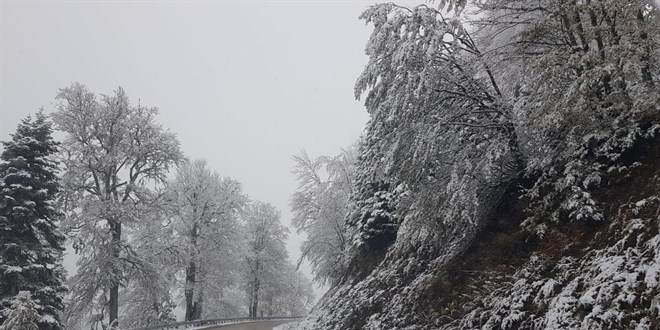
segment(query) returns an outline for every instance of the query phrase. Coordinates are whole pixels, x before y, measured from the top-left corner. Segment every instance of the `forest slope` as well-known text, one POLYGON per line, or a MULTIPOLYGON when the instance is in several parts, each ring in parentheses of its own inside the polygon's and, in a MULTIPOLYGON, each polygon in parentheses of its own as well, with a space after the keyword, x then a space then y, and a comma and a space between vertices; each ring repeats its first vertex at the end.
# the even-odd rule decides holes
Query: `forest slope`
POLYGON ((429 6, 405 8, 391 4, 375 5, 361 16, 375 28, 367 46, 368 64, 356 85, 356 96, 366 94, 365 105, 371 117, 361 141, 345 228, 351 240, 342 258, 336 260, 339 276, 329 278, 333 286, 298 329, 651 329, 658 324, 660 309, 660 165, 660 90, 658 9, 651 1, 580 1, 568 3, 554 1, 485 0, 472 2, 481 12, 473 36, 460 22, 461 1, 440 2, 454 5, 452 18, 429 6))
POLYGON ((528 202, 513 192, 503 200, 493 219, 465 253, 442 265, 445 260, 421 260, 415 256, 404 258, 387 258, 363 280, 344 283, 331 290, 299 329, 548 329, 651 329, 660 322, 660 149, 660 138, 653 138, 639 143, 625 158, 625 166, 633 166, 625 175, 615 174, 607 177, 607 183, 596 192, 596 200, 606 207, 604 222, 559 225, 548 237, 536 238, 519 227, 528 202), (418 268, 404 267, 414 263, 418 268))

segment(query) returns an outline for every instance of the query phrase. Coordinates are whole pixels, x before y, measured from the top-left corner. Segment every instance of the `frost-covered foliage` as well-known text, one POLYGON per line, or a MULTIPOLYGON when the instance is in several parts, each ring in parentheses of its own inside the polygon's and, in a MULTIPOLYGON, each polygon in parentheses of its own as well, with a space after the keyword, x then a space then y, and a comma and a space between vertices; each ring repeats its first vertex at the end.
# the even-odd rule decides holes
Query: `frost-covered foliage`
POLYGON ((287 257, 284 244, 286 228, 280 223, 277 210, 262 202, 250 202, 242 192, 240 183, 234 179, 222 177, 208 168, 204 159, 180 165, 174 178, 166 183, 158 201, 160 206, 141 221, 139 228, 130 232, 130 243, 143 266, 141 270, 130 273, 121 293, 123 298, 120 307, 122 324, 127 327, 137 327, 174 322, 173 309, 179 305, 185 312, 184 317, 188 320, 246 316, 251 308, 256 308, 255 315, 261 316, 305 314, 313 300, 311 283, 298 272, 287 257), (250 299, 256 296, 257 303, 250 299))
POLYGON ((99 98, 79 83, 60 90, 58 109, 52 116, 58 128, 67 134, 62 146, 62 152, 64 168, 63 183, 66 199, 66 218, 64 222, 77 252, 80 256, 77 273, 70 279, 71 296, 67 305, 66 316, 71 325, 75 323, 82 327, 87 320, 92 323, 117 326, 119 309, 119 287, 126 283, 127 275, 137 270, 150 271, 142 261, 123 232, 136 228, 144 216, 153 210, 154 193, 148 188, 152 184, 162 182, 170 167, 183 159, 176 136, 156 122, 157 109, 131 105, 125 92, 120 88, 112 95, 105 95, 99 98))
POLYGON ((208 169, 206 161, 198 160, 179 167, 175 179, 167 184, 166 211, 171 217, 168 222, 173 231, 170 246, 179 255, 178 264, 184 279, 181 285, 185 290, 186 309, 185 320, 189 321, 202 318, 204 301, 210 299, 222 300, 223 292, 237 281, 238 272, 241 256, 239 213, 247 202, 247 197, 243 194, 241 185, 237 180, 222 177, 208 169))
POLYGON ((366 49, 370 59, 356 86, 356 95, 367 93, 365 104, 371 116, 359 152, 356 180, 348 223, 352 232, 350 273, 343 278, 343 283, 331 290, 307 321, 300 323, 303 330, 324 327, 337 329, 388 328, 387 323, 379 324, 383 320, 404 318, 401 322, 420 322, 423 317, 407 307, 424 288, 425 268, 445 264, 468 246, 478 231, 485 224, 504 192, 523 169, 524 158, 520 151, 511 104, 505 99, 479 49, 461 23, 454 19, 445 19, 438 10, 425 6, 408 9, 391 4, 382 4, 369 9, 361 16, 375 27, 366 49))
POLYGON ((263 292, 272 287, 276 279, 282 277, 281 272, 285 271, 281 265, 287 261, 288 256, 285 245, 285 241, 288 236, 288 229, 281 224, 279 211, 269 204, 256 201, 249 204, 244 211, 243 216, 245 241, 247 246, 245 254, 246 273, 245 274, 248 302, 249 317, 256 317, 264 313, 263 304, 264 297, 263 292))
MULTIPOLYGON (((254 202, 250 207, 238 181, 222 177, 207 168, 205 161, 186 162, 175 135, 156 122, 157 109, 131 105, 121 87, 111 95, 96 96, 80 84, 74 84, 58 92, 57 110, 52 116, 56 127, 66 135, 58 155, 63 167, 61 192, 56 175, 57 163, 52 156, 59 149, 51 137, 51 125, 40 112, 34 121, 27 119, 19 127, 11 142, 5 142, 0 173, 0 309, 9 310, 12 298, 22 289, 31 292, 39 318, 35 321, 40 329, 61 329, 60 312, 64 308, 63 320, 70 329, 103 329, 139 327, 175 321, 174 311, 181 304, 187 308, 186 319, 212 318, 272 314, 305 314, 313 300, 311 283, 298 272, 288 258, 284 244, 287 230, 279 221, 279 211, 264 203, 254 202), (69 280, 70 293, 65 297, 64 272, 60 264, 65 237, 57 229, 58 219, 63 216, 62 225, 79 257, 77 272, 69 280), (167 177, 176 165, 178 170, 169 182, 167 177)), ((6 315, 0 313, 0 323, 6 315)))
POLYGON ((350 238, 345 223, 346 217, 349 211, 349 198, 353 190, 356 158, 356 147, 352 146, 333 157, 323 156, 312 159, 304 151, 299 155, 295 156, 296 166, 293 172, 297 176, 299 187, 292 197, 290 203, 294 216, 292 223, 299 233, 305 232, 307 238, 301 245, 301 260, 306 259, 311 263, 315 281, 325 284, 335 284, 341 277, 347 263, 347 256, 350 238))
MULTIPOLYGON (((639 180, 611 186, 612 192, 604 193, 610 205, 604 219, 609 223, 594 235, 586 231, 577 237, 565 237, 559 241, 567 240, 572 243, 562 245, 549 243, 530 255, 515 273, 497 279, 479 280, 465 294, 470 300, 456 298, 462 303, 454 308, 453 318, 435 326, 444 329, 656 329, 660 318, 660 236, 660 196, 657 189, 660 184, 660 172, 656 162, 647 167, 639 180), (625 194, 619 193, 618 188, 622 188, 625 194), (557 251, 547 250, 551 247, 557 251)), ((654 157, 648 159, 658 161, 660 153, 656 146, 654 157)))
MULTIPOLYGON (((58 144, 52 138, 52 125, 43 113, 39 112, 34 119, 28 117, 19 124, 11 140, 3 143, 4 149, 1 155, 0 172, 0 310, 11 310, 12 301, 20 305, 15 308, 28 308, 21 304, 29 302, 32 309, 38 315, 32 320, 42 329, 62 329, 60 314, 63 308, 62 298, 67 291, 63 283, 65 275, 61 262, 65 239, 58 226, 62 214, 56 200, 60 187, 56 174, 58 165, 54 158, 58 144), (34 301, 34 305, 30 299, 30 295, 34 301)), ((4 329, 24 329, 18 323, 8 326, 4 329)), ((4 313, 0 313, 0 324, 8 322, 4 313)))
POLYGON ((304 276, 289 261, 280 266, 278 272, 269 276, 265 277, 260 295, 260 303, 258 316, 296 316, 305 315, 313 305, 314 301, 313 289, 311 281, 304 276))
POLYGON ((0 326, 0 330, 36 330, 40 329, 37 325, 39 322, 40 317, 36 309, 36 307, 31 297, 30 292, 26 291, 20 291, 14 298, 10 308, 2 311, 5 318, 4 322, 0 326))
MULTIPOLYGON (((520 151, 511 105, 503 95, 488 65, 483 61, 481 52, 463 25, 457 19, 446 19, 438 10, 422 5, 410 10, 391 4, 375 5, 360 16, 375 27, 366 49, 370 60, 356 84, 356 96, 366 93, 365 105, 371 116, 360 150, 353 209, 348 223, 358 232, 354 246, 363 246, 370 250, 381 250, 393 242, 399 228, 410 226, 418 228, 417 234, 406 230, 404 234, 420 235, 415 238, 397 239, 397 249, 428 249, 435 251, 467 232, 475 231, 497 201, 498 192, 520 173, 525 163, 520 151), (463 223, 459 232, 450 230, 440 233, 447 223, 463 223)), ((470 234, 464 237, 469 242, 470 234)))
POLYGON ((659 131, 660 91, 658 87, 659 29, 658 8, 650 1, 583 1, 565 2, 550 0, 533 2, 514 0, 481 0, 476 2, 485 18, 475 23, 481 30, 489 62, 496 72, 502 73, 517 113, 524 127, 529 163, 528 173, 537 180, 528 193, 533 202, 530 208, 531 216, 524 225, 540 234, 545 234, 549 223, 556 223, 561 218, 571 221, 599 221, 603 219, 602 210, 594 201, 591 191, 601 184, 603 175, 615 169, 619 157, 634 145, 637 140, 651 137, 659 131))
POLYGON ((660 184, 660 150, 655 139, 645 141, 645 146, 629 161, 636 165, 629 175, 615 174, 607 178, 610 183, 596 190, 597 201, 608 205, 604 214, 606 224, 565 224, 537 242, 526 230, 515 225, 524 218, 523 204, 516 213, 503 212, 497 216, 502 223, 514 221, 511 231, 495 235, 500 242, 484 242, 485 247, 469 251, 463 256, 472 261, 460 262, 440 258, 433 260, 417 255, 406 256, 377 269, 363 280, 334 287, 297 329, 656 329, 660 315, 660 195, 657 188, 660 184))
MULTIPOLYGON (((355 235, 352 241, 350 270, 298 327, 302 329, 409 329, 447 327, 484 328, 649 328, 657 322, 657 288, 640 293, 647 269, 654 270, 658 213, 634 226, 648 236, 622 236, 636 218, 608 213, 609 201, 596 193, 615 188, 613 179, 623 177, 641 163, 628 162, 640 146, 655 143, 660 124, 658 10, 650 1, 560 1, 476 0, 471 7, 462 1, 450 1, 454 11, 450 17, 425 5, 409 9, 392 4, 374 5, 361 16, 375 27, 366 48, 369 62, 356 84, 356 95, 366 94, 365 105, 370 117, 359 151, 355 190, 347 223, 355 235), (456 290, 438 284, 444 276, 466 276, 452 269, 494 217, 504 199, 520 199, 526 210, 525 217, 499 220, 515 228, 522 221, 523 229, 499 240, 531 249, 534 242, 554 237, 561 226, 611 226, 621 229, 601 233, 615 240, 606 244, 597 239, 590 243, 594 254, 566 257, 551 274, 535 268, 531 261, 513 276, 510 267, 504 273, 486 268, 474 271, 492 279, 478 282, 472 296, 456 294, 456 290), (536 307, 554 312, 539 311, 530 319, 530 299, 522 293, 503 296, 502 292, 523 284, 526 274, 533 276, 535 294, 544 292, 536 307), (569 296, 599 285, 600 280, 607 286, 589 307, 574 307, 569 296), (480 10, 465 27, 463 14, 473 8, 480 10), (500 307, 478 304, 492 293, 491 303, 503 299, 500 307), (627 284, 629 295, 619 296, 617 290, 627 284), (616 259, 616 272, 602 268, 616 259), (583 326, 560 318, 579 320, 588 315, 583 326), (565 294, 555 300, 554 295, 563 290, 565 294), (631 250, 624 244, 639 243, 631 250)), ((657 198, 657 182, 654 192, 645 198, 657 198)), ((642 160, 653 164, 658 158, 642 160)))
POLYGON ((240 315, 245 315, 246 310, 249 317, 278 316, 296 316, 306 314, 313 304, 314 299, 312 283, 294 265, 289 258, 285 243, 288 237, 289 229, 280 222, 280 212, 270 204, 258 201, 250 201, 241 213, 242 225, 242 253, 237 258, 242 265, 241 301, 245 302, 240 307, 240 315))
POLYGON ((127 328, 134 328, 177 321, 172 312, 176 306, 175 298, 176 278, 180 263, 181 257, 174 240, 172 227, 166 226, 167 214, 163 206, 154 209, 143 217, 139 227, 131 230, 128 234, 133 250, 138 257, 141 266, 133 269, 127 275, 127 280, 125 284, 120 290, 121 299, 119 316, 123 326, 127 328))
MULTIPOLYGON (((400 222, 399 213, 400 215, 399 203, 402 197, 406 195, 406 190, 402 184, 393 189, 388 182, 380 182, 370 182, 367 187, 360 187, 363 194, 363 196, 368 197, 364 200, 358 200, 352 205, 355 211, 349 215, 350 219, 347 223, 351 228, 353 235, 351 242, 351 251, 354 255, 366 250, 365 258, 372 258, 372 251, 382 251, 396 239, 398 229, 400 222)), ((360 257, 352 263, 360 262, 360 257)))
POLYGON ((278 211, 266 203, 252 202, 242 193, 241 184, 233 179, 220 176, 208 168, 205 160, 179 165, 174 179, 167 182, 159 195, 158 207, 147 214, 138 227, 129 233, 131 247, 140 258, 141 270, 131 272, 122 291, 121 317, 123 326, 134 327, 168 323, 173 320, 172 310, 180 304, 187 320, 245 316, 248 312, 260 316, 305 314, 313 300, 311 283, 296 270, 288 258, 284 244, 287 229, 280 223, 278 211))

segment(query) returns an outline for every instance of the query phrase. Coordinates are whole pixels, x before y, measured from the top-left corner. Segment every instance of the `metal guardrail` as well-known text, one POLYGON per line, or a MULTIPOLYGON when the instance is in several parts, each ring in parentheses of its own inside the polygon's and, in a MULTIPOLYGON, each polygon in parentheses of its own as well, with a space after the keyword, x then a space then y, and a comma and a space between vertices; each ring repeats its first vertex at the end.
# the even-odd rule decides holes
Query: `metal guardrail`
POLYGON ((237 318, 210 319, 204 320, 198 320, 166 324, 130 329, 133 330, 181 330, 193 327, 221 325, 250 322, 267 321, 279 321, 281 320, 286 321, 288 320, 293 321, 298 320, 303 318, 303 316, 296 316, 292 317, 265 317, 251 318, 247 317, 237 318))

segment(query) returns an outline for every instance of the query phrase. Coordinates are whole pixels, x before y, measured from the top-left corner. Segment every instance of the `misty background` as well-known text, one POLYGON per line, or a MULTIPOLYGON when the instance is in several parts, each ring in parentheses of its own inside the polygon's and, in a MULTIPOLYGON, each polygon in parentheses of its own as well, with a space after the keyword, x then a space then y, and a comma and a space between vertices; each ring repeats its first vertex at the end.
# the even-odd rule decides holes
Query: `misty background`
MULTIPOLYGON (((296 187, 292 156, 304 148, 312 156, 335 154, 358 139, 367 119, 367 113, 353 94, 353 84, 367 60, 363 50, 370 31, 357 16, 373 2, 367 1, 2 1, 0 6, 0 140, 7 141, 21 119, 43 107, 47 113, 53 111, 56 92, 74 82, 84 83, 94 93, 108 94, 121 85, 134 103, 160 108, 159 122, 177 134, 183 150, 190 159, 206 158, 211 169, 239 180, 250 197, 271 203, 281 211, 283 223, 289 227, 291 216, 289 200, 296 187)), ((299 248, 302 238, 292 229, 288 243, 289 256, 295 261, 300 255, 299 248)), ((67 255, 64 263, 71 275, 75 267, 75 256, 67 255)), ((303 263, 301 270, 311 279, 309 266, 303 263)), ((317 288, 317 299, 323 288, 317 288)))

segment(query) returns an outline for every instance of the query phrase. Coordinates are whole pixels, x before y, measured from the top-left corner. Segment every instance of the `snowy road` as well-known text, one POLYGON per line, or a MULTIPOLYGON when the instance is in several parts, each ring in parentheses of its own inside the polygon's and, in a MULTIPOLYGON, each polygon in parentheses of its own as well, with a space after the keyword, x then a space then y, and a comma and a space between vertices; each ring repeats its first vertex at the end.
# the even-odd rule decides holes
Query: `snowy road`
POLYGON ((271 330, 275 327, 292 321, 260 321, 258 322, 249 322, 240 324, 228 325, 206 328, 204 329, 212 330, 216 330, 214 329, 221 330, 271 330))

